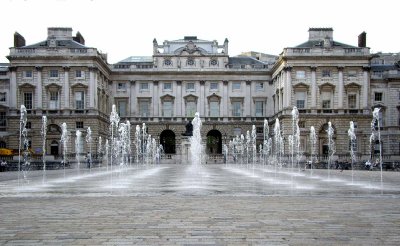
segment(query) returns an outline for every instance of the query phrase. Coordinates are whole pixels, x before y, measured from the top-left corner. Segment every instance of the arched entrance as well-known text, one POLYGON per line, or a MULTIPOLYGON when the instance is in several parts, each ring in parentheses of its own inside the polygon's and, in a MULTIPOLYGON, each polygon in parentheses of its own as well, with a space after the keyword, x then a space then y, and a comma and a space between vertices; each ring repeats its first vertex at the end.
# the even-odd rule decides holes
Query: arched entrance
POLYGON ((220 131, 213 129, 215 130, 210 130, 207 134, 207 148, 206 150, 207 154, 222 154, 222 135, 220 131))
MULTIPOLYGON (((329 150, 330 148, 329 143, 328 132, 327 132, 329 127, 328 123, 325 123, 321 128, 318 135, 319 137, 319 151, 318 155, 324 157, 324 158, 328 158, 329 154, 329 150)), ((333 130, 334 128, 333 140, 337 139, 336 138, 336 130, 334 126, 332 125, 333 130)), ((336 146, 333 146, 333 148, 336 148, 336 146)))
POLYGON ((171 130, 164 130, 160 135, 160 143, 163 147, 165 155, 166 154, 175 154, 176 152, 175 146, 176 144, 175 137, 175 133, 171 130))
POLYGON ((60 153, 60 145, 59 140, 61 137, 61 127, 55 124, 49 124, 47 128, 47 143, 46 154, 49 154, 55 156, 57 159, 57 157, 60 153))

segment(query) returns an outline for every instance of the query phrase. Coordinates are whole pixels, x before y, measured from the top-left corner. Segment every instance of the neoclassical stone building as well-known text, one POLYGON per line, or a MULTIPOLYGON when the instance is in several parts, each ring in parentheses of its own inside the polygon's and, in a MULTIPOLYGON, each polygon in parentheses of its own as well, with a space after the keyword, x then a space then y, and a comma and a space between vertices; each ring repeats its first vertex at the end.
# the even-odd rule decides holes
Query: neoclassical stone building
MULTIPOLYGON (((14 149, 18 148, 19 108, 22 103, 28 108, 29 134, 32 149, 41 152, 41 116, 47 115, 49 122, 47 146, 47 155, 57 155, 61 153, 60 140, 60 124, 66 121, 73 144, 76 130, 84 131, 90 126, 95 141, 100 137, 107 138, 109 134, 109 119, 111 105, 115 104, 122 121, 129 120, 134 125, 147 123, 148 131, 172 157, 181 160, 183 132, 188 121, 192 119, 195 112, 199 112, 203 122, 202 135, 206 151, 211 154, 221 154, 222 145, 237 135, 245 134, 254 124, 257 128, 258 142, 263 140, 262 132, 264 119, 268 119, 271 129, 276 119, 281 121, 285 140, 292 132, 291 111, 294 105, 299 109, 302 150, 306 154, 310 152, 309 133, 311 125, 316 128, 318 139, 317 153, 322 157, 327 154, 326 127, 330 120, 335 130, 336 156, 340 159, 349 159, 349 140, 347 133, 350 121, 356 122, 357 152, 360 159, 368 158, 370 150, 369 145, 370 127, 373 107, 380 107, 383 151, 385 158, 398 158, 400 133, 399 124, 400 86, 399 57, 385 54, 371 54, 366 44, 366 33, 361 33, 357 47, 334 41, 332 28, 309 28, 309 40, 297 46, 285 48, 278 57, 252 52, 234 57, 229 56, 229 43, 227 39, 221 44, 216 41, 201 40, 194 36, 187 36, 182 39, 165 41, 161 45, 154 38, 152 56, 143 57, 131 56, 115 64, 108 64, 106 55, 101 53, 95 48, 85 46, 85 40, 79 32, 73 37, 71 28, 49 28, 47 40, 27 46, 22 36, 16 33, 14 37, 15 45, 10 49, 9 62, 1 67, 6 73, 0 74, 0 117, 2 121, 1 146, 14 149)), ((74 145, 70 144, 71 153, 75 152, 74 145)))

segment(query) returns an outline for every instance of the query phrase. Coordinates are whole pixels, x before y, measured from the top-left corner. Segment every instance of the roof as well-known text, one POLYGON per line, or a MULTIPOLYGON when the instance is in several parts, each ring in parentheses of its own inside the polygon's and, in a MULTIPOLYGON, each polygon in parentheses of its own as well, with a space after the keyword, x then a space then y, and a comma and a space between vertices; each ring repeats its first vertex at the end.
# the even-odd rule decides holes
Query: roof
POLYGON ((127 58, 118 62, 119 63, 138 63, 151 62, 152 64, 153 60, 153 57, 151 56, 131 56, 127 58))
POLYGON ((249 57, 241 56, 239 57, 229 57, 229 64, 232 65, 264 65, 266 64, 252 57, 249 57))
MULTIPOLYGON (((297 48, 310 48, 319 47, 323 47, 323 40, 310 40, 294 47, 297 48)), ((332 41, 333 43, 332 47, 350 48, 358 48, 358 47, 342 43, 336 41, 332 41)))
MULTIPOLYGON (((89 48, 73 40, 56 40, 57 44, 57 47, 74 48, 89 48)), ((49 40, 45 40, 38 43, 21 47, 19 48, 40 48, 47 47, 49 46, 48 41, 49 43, 49 40)))

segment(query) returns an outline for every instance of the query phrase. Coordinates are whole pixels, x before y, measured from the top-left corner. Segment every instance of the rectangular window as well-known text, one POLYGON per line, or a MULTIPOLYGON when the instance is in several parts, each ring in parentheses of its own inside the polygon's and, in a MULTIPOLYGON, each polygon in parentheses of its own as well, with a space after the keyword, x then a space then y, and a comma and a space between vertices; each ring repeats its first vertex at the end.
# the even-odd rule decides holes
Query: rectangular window
POLYGON ((381 78, 383 75, 383 71, 373 71, 373 73, 372 73, 374 77, 376 77, 381 78))
POLYGON ((349 152, 351 149, 351 145, 353 145, 353 151, 355 151, 356 153, 357 149, 357 141, 356 140, 352 142, 353 141, 349 140, 349 146, 348 144, 349 148, 349 152))
POLYGON ((329 70, 322 70, 322 77, 331 77, 331 71, 329 70))
POLYGON ((354 128, 357 129, 358 127, 358 123, 355 121, 353 121, 354 128))
POLYGON ((32 123, 30 122, 26 122, 25 128, 28 129, 32 129, 32 123))
POLYGON ((196 112, 196 106, 197 108, 195 101, 187 101, 186 106, 186 116, 189 117, 194 117, 194 116, 196 112))
POLYGON ((149 100, 140 100, 139 105, 139 113, 141 117, 149 117, 150 115, 150 104, 149 100))
POLYGON ((305 107, 306 92, 302 91, 298 92, 296 92, 296 107, 299 109, 304 109, 305 107))
POLYGON ((322 108, 325 109, 330 109, 331 107, 331 101, 329 100, 323 100, 322 103, 322 108))
POLYGON ((30 70, 26 70, 28 71, 24 71, 24 77, 27 78, 32 78, 32 71, 30 70))
POLYGON ((84 124, 83 121, 78 121, 80 122, 76 122, 76 128, 79 129, 83 129, 84 128, 84 124))
POLYGON ((149 89, 149 84, 147 83, 140 83, 140 91, 148 91, 149 89))
POLYGON ((358 107, 357 106, 356 95, 355 94, 351 94, 349 95, 348 96, 348 106, 350 109, 354 109, 358 107))
POLYGON ((58 76, 58 70, 50 70, 49 73, 49 77, 52 78, 58 78, 59 74, 58 76))
POLYGON ((84 78, 84 71, 80 70, 76 70, 75 73, 75 77, 78 78, 84 78))
POLYGON ((24 95, 24 105, 28 110, 32 109, 33 105, 33 93, 31 92, 25 92, 24 95))
POLYGON ((304 79, 305 77, 305 71, 296 71, 296 78, 299 79, 304 79))
POLYGON ((256 110, 255 115, 257 117, 262 117, 264 114, 264 102, 262 101, 256 101, 255 104, 255 112, 256 110))
POLYGON ((7 124, 5 123, 7 123, 6 118, 7 120, 6 116, 6 112, 0 112, 0 127, 6 127, 7 124))
POLYGON ((210 85, 210 90, 218 90, 218 83, 216 82, 211 82, 210 85))
POLYGON ((232 116, 236 117, 240 117, 242 115, 242 111, 241 107, 242 103, 238 101, 234 102, 232 104, 232 116))
POLYGON ((193 83, 187 83, 186 86, 186 91, 190 92, 194 92, 195 90, 195 84, 193 83))
POLYGON ((0 92, 0 102, 6 102, 7 98, 7 93, 5 92, 0 92))
POLYGON ((356 77, 357 75, 357 71, 353 70, 349 70, 347 75, 349 76, 347 77, 356 77))
POLYGON ((263 91, 264 89, 264 83, 262 82, 257 82, 256 85, 256 91, 263 91))
POLYGON ((210 117, 219 117, 219 102, 217 101, 210 101, 210 117))
POLYGON ((232 90, 240 90, 241 86, 241 82, 233 82, 232 85, 232 90))
POLYGON ((126 83, 122 82, 118 82, 120 83, 117 83, 117 90, 120 91, 126 91, 126 83))
POLYGON ((49 108, 52 109, 57 109, 58 107, 58 91, 51 91, 50 93, 49 108))
POLYGON ((123 100, 119 101, 117 101, 117 110, 120 117, 126 117, 127 115, 127 102, 123 100))
POLYGON ((166 117, 172 117, 172 101, 164 101, 163 104, 163 116, 166 117))
POLYGON ((381 102, 383 98, 383 93, 381 92, 375 92, 374 97, 374 101, 379 102, 381 102))
POLYGON ((82 91, 79 91, 75 92, 75 109, 79 110, 83 110, 84 108, 84 92, 82 91))
POLYGON ((322 104, 322 108, 325 109, 330 109, 331 107, 331 92, 329 91, 323 91, 321 94, 322 104))
POLYGON ((171 91, 172 89, 172 83, 168 82, 167 83, 163 83, 163 90, 171 91))

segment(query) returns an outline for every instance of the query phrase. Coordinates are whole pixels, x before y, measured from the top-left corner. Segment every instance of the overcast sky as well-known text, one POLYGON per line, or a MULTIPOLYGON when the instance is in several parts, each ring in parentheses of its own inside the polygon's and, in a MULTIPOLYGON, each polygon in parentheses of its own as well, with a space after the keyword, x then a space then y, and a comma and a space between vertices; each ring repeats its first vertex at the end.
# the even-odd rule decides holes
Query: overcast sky
POLYGON ((333 27, 335 40, 357 46, 357 36, 363 31, 367 32, 367 45, 374 52, 400 52, 399 12, 400 2, 396 0, 365 1, 339 0, 332 1, 318 0, 204 0, 197 1, 181 0, 45 0, 2 0, 0 4, 1 13, 0 54, 0 62, 9 62, 5 57, 13 45, 13 35, 16 31, 25 37, 28 45, 47 39, 47 27, 72 27, 74 36, 78 30, 84 36, 87 45, 108 54, 108 63, 115 63, 133 55, 152 56, 152 41, 155 37, 159 44, 166 40, 180 39, 184 36, 196 36, 201 39, 216 40, 221 45, 226 37, 229 41, 229 55, 233 56, 245 51, 255 51, 277 55, 286 47, 293 47, 308 40, 308 27, 333 27))

